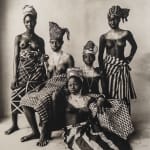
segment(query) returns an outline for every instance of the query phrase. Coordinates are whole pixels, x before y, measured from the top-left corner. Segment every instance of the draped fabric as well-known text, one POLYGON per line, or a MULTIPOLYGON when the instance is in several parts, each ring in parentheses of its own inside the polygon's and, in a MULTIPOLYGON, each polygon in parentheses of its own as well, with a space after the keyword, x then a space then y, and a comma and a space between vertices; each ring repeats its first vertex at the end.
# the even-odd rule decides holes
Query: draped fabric
MULTIPOLYGON (((11 108, 12 112, 22 113, 22 110, 20 106, 20 101, 23 96, 27 93, 35 88, 43 82, 46 78, 45 71, 43 67, 42 65, 41 67, 40 60, 36 57, 23 57, 22 54, 21 54, 17 72, 18 78, 17 82, 17 86, 13 91, 12 89, 11 102, 11 108)), ((26 52, 27 53, 29 53, 27 49, 26 52)), ((23 52, 19 52, 21 53, 23 52)))
POLYGON ((96 116, 100 125, 100 126, 105 128, 109 131, 112 132, 122 138, 126 140, 131 133, 133 133, 134 129, 132 122, 131 117, 129 113, 128 109, 124 101, 116 99, 108 99, 111 105, 111 108, 105 108, 105 111, 103 112, 99 112, 97 108, 96 104, 92 103, 90 106, 92 111, 93 116, 96 116))
POLYGON ((131 99, 135 99, 136 97, 136 95, 133 84, 130 74, 130 71, 131 69, 127 63, 122 60, 120 60, 117 58, 110 56, 106 56, 105 60, 104 58, 105 70, 106 76, 108 84, 108 93, 110 98, 119 99, 127 99, 129 101, 131 99))
MULTIPOLYGON (((87 121, 81 122, 76 124, 70 125, 65 128, 64 140, 67 145, 69 149, 74 150, 130 150, 131 148, 128 142, 116 134, 100 126, 98 121, 97 118, 94 118, 89 116, 89 120, 88 118, 87 121)), ((92 103, 88 105, 91 111, 94 107, 92 105, 95 103, 92 103)))
MULTIPOLYGON (((53 102, 52 101, 52 96, 54 92, 61 91, 66 84, 67 81, 66 74, 61 74, 63 75, 58 75, 54 76, 50 79, 46 81, 45 86, 39 91, 34 91, 30 93, 28 93, 22 98, 21 103, 22 106, 27 106, 32 108, 36 111, 37 111, 40 117, 43 122, 47 122, 48 120, 49 111, 48 109, 52 108, 52 103, 55 103, 53 102)), ((51 109, 50 111, 52 111, 51 109)))

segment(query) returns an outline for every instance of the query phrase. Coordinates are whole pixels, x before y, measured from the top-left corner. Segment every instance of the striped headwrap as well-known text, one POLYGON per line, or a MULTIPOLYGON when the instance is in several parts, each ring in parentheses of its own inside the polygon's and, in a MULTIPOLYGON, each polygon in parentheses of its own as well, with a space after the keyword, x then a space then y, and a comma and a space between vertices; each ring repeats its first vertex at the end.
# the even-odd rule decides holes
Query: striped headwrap
POLYGON ((128 18, 130 9, 125 8, 121 8, 121 7, 117 5, 118 6, 112 6, 109 10, 108 14, 108 18, 113 15, 113 16, 120 17, 118 18, 122 19, 123 23, 125 19, 126 22, 127 20, 127 16, 128 18))

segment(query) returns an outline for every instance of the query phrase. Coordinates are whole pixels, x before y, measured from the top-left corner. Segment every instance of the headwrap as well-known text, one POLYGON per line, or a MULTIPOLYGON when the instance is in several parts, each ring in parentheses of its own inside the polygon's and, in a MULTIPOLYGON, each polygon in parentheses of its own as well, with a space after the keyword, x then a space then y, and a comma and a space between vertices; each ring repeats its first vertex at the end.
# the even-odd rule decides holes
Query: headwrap
POLYGON ((37 13, 34 7, 29 5, 25 5, 23 8, 23 18, 24 18, 28 15, 32 15, 36 20, 37 16, 37 13))
POLYGON ((76 77, 80 78, 81 81, 83 81, 83 72, 80 68, 76 67, 72 68, 68 68, 67 71, 67 77, 68 79, 72 77, 76 77))
POLYGON ((113 15, 119 17, 121 20, 122 18, 123 23, 125 21, 123 20, 128 21, 127 18, 129 15, 129 13, 130 9, 122 8, 121 7, 117 5, 118 6, 112 6, 109 10, 108 14, 108 18, 113 15))
POLYGON ((65 33, 67 34, 67 38, 69 41, 70 37, 70 33, 68 29, 69 28, 63 28, 59 27, 59 25, 58 24, 53 22, 49 22, 49 31, 50 39, 55 40, 62 40, 65 33))
POLYGON ((92 41, 88 41, 84 47, 83 50, 83 54, 86 53, 84 54, 88 53, 96 55, 96 54, 98 50, 98 49, 94 42, 92 41))

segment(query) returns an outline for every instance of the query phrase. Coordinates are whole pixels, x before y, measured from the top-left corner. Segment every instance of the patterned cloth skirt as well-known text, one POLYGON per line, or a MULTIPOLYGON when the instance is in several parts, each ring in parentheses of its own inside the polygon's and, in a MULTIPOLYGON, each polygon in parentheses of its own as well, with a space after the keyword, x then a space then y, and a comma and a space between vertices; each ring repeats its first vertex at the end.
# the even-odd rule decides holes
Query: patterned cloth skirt
POLYGON ((62 91, 61 90, 66 84, 67 81, 66 74, 61 74, 63 75, 58 75, 54 76, 46 82, 44 87, 39 91, 31 91, 31 92, 26 94, 21 100, 20 104, 22 105, 20 106, 27 106, 32 108, 36 111, 37 111, 40 117, 43 122, 47 122, 48 121, 49 111, 48 113, 50 106, 51 108, 52 102, 52 94, 58 90, 62 91))
POLYGON ((104 62, 105 70, 108 86, 108 93, 110 98, 117 99, 125 99, 129 101, 131 99, 135 99, 136 97, 136 95, 133 84, 130 74, 130 71, 131 69, 127 63, 122 60, 120 60, 117 58, 113 57, 109 55, 104 59, 104 62))
MULTIPOLYGON (((69 149, 74 150, 131 150, 131 148, 127 141, 121 138, 115 134, 110 132, 105 129, 97 127, 96 127, 97 129, 95 130, 93 125, 87 123, 82 125, 82 122, 81 125, 79 123, 77 126, 66 128, 64 136, 64 140, 67 145, 69 149)), ((97 123, 92 122, 95 124, 97 123)))
POLYGON ((35 88, 39 85, 44 81, 45 81, 45 77, 46 77, 44 73, 45 73, 42 66, 38 64, 40 63, 38 62, 37 62, 33 59, 27 59, 23 61, 20 60, 18 68, 18 79, 17 86, 16 88, 12 90, 11 99, 11 109, 12 113, 22 113, 22 111, 20 103, 21 98, 27 93, 35 88))
POLYGON ((124 101, 116 99, 108 99, 111 105, 111 108, 105 108, 103 113, 102 113, 98 111, 96 103, 92 103, 90 106, 90 110, 92 111, 93 116, 96 116, 99 122, 100 126, 105 128, 109 131, 114 133, 120 137, 126 140, 131 133, 133 133, 134 130, 130 114, 129 113, 127 106, 124 101))

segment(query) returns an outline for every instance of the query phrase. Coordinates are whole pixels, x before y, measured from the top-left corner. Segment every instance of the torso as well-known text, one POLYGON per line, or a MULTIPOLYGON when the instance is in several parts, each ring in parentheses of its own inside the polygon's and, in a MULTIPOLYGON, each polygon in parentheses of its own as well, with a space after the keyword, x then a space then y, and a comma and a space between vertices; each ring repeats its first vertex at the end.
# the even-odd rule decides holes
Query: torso
POLYGON ((42 55, 41 48, 40 44, 41 44, 40 38, 34 34, 30 37, 23 33, 23 34, 20 35, 19 41, 18 45, 20 50, 19 55, 21 60, 27 59, 30 58, 36 59, 36 58, 41 56, 42 55))
POLYGON ((51 53, 49 58, 48 61, 49 67, 48 65, 48 69, 51 73, 52 72, 53 75, 58 74, 66 73, 67 68, 69 67, 68 64, 69 66, 68 62, 70 55, 62 51, 58 54, 56 54, 53 52, 51 53))
POLYGON ((94 68, 90 70, 88 70, 84 69, 83 72, 84 78, 82 92, 84 94, 91 94, 89 93, 95 94, 99 94, 100 92, 98 91, 100 91, 99 87, 100 89, 99 85, 100 79, 100 75, 98 69, 94 68))
POLYGON ((124 53, 124 49, 126 45, 126 40, 128 39, 126 39, 128 32, 124 30, 119 30, 121 31, 114 32, 110 31, 108 32, 104 35, 105 41, 106 51, 107 55, 110 55, 120 59, 124 59, 125 58, 124 53))
POLYGON ((68 125, 72 125, 83 122, 87 121, 89 113, 84 111, 78 111, 81 110, 85 107, 87 107, 88 103, 90 99, 90 97, 86 96, 73 96, 71 95, 67 97, 68 102, 67 107, 68 108, 72 107, 78 110, 76 113, 76 111, 70 112, 67 111, 66 116, 66 124, 68 125))

